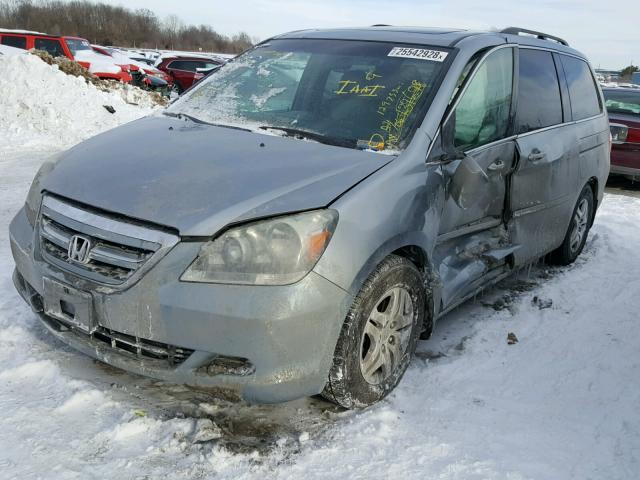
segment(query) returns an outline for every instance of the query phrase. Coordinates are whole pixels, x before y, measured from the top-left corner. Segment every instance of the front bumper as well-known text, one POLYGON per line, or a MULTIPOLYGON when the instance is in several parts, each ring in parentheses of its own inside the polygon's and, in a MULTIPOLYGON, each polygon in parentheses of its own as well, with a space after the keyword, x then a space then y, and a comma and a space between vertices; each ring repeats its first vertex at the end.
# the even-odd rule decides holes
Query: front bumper
POLYGON ((264 403, 280 402, 319 393, 325 384, 339 333, 352 299, 345 291, 313 271, 297 284, 285 286, 246 286, 179 282, 178 278, 196 256, 202 244, 195 242, 179 243, 133 285, 121 290, 100 287, 88 288, 85 281, 34 256, 35 234, 22 208, 10 225, 11 248, 16 264, 14 282, 21 295, 41 317, 51 332, 63 342, 92 357, 124 370, 166 381, 199 387, 231 389, 248 401, 264 403), (60 324, 45 315, 42 310, 43 282, 44 276, 91 293, 93 322, 105 331, 114 332, 130 338, 176 346, 189 351, 188 358, 176 366, 114 347, 74 328, 60 328, 60 324), (212 372, 207 366, 225 357, 247 359, 252 369, 241 374, 212 372))

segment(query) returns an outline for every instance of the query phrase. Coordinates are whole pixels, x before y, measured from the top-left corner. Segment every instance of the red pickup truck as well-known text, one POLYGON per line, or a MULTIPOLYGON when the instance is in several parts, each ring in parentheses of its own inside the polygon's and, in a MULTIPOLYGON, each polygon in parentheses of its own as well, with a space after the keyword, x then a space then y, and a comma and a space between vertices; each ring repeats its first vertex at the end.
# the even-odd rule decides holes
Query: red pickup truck
POLYGON ((78 37, 49 35, 44 33, 19 30, 12 30, 0 29, 0 44, 27 50, 34 49, 46 51, 55 57, 65 57, 76 61, 98 77, 105 79, 113 79, 128 83, 132 80, 128 72, 113 62, 100 56, 92 50, 91 46, 87 40, 78 37))

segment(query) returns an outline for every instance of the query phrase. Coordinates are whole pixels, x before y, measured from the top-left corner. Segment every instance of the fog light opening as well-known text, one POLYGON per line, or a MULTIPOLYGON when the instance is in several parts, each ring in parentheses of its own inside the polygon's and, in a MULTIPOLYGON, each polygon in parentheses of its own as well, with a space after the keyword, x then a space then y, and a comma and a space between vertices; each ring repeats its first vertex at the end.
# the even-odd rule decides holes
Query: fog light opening
POLYGON ((255 373, 255 367, 247 358, 224 356, 217 356, 208 364, 200 367, 200 370, 209 375, 224 375, 247 376, 255 373))

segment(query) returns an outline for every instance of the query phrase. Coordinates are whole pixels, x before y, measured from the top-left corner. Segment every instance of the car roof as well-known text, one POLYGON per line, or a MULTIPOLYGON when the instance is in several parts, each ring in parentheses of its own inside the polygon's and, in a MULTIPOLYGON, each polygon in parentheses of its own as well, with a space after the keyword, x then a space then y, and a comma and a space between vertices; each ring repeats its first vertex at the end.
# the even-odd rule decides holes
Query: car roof
POLYGON ((54 35, 42 32, 32 31, 27 30, 9 29, 0 29, 0 34, 28 35, 29 36, 44 37, 57 39, 72 38, 78 38, 76 37, 66 37, 59 35, 54 35))
MULTIPOLYGON (((523 34, 505 33, 498 31, 485 31, 450 28, 416 27, 383 25, 376 25, 368 27, 325 29, 316 29, 295 31, 273 37, 279 39, 286 38, 333 39, 392 42, 445 47, 459 47, 462 40, 483 37, 493 37, 496 45, 503 43, 510 43, 551 49, 585 58, 583 54, 563 43, 555 37, 540 33, 539 35, 549 38, 540 38, 534 35, 529 35, 528 30, 513 28, 505 29, 511 32, 520 30, 523 34)), ((465 42, 465 48, 472 48, 473 42, 465 42)))
POLYGON ((0 33, 18 34, 35 35, 47 35, 48 37, 48 34, 41 32, 25 30, 17 29, 8 29, 0 28, 0 33))

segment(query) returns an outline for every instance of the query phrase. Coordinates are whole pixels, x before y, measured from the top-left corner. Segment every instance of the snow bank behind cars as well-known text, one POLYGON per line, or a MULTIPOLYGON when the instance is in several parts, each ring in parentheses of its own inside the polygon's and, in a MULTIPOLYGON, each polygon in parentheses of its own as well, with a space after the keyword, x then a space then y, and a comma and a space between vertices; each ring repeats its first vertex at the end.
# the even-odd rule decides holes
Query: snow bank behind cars
POLYGON ((153 98, 145 92, 130 86, 116 84, 114 91, 103 91, 83 78, 65 74, 55 65, 49 65, 33 55, 18 55, 14 56, 0 56, 0 142, 5 145, 36 147, 54 145, 62 149, 67 148, 89 137, 146 115, 158 108, 153 98), (110 113, 105 106, 113 107, 116 113, 110 113))

